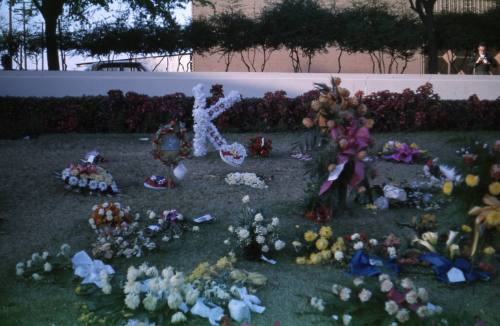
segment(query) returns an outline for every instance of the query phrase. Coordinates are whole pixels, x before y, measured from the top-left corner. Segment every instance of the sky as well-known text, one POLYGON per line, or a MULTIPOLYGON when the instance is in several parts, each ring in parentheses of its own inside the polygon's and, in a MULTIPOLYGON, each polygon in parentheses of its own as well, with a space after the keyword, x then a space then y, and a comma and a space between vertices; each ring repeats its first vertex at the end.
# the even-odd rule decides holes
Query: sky
MULTIPOLYGON (((174 12, 174 16, 180 24, 185 24, 191 20, 191 2, 183 9, 176 9, 174 12)), ((68 70, 82 70, 75 65, 78 63, 96 61, 96 58, 83 57, 78 55, 79 56, 67 57, 66 62, 68 66, 68 70)), ((7 28, 8 20, 8 13, 7 0, 0 0, 0 26, 3 30, 7 28)), ((110 13, 103 10, 97 10, 92 16, 91 22, 101 21, 110 16, 110 13)), ((33 18, 31 26, 28 26, 28 29, 42 32, 41 31, 41 27, 43 22, 42 16, 33 18)), ((121 7, 120 1, 117 1, 111 5, 111 10, 117 10, 121 7)), ((35 62, 29 62, 28 65, 29 69, 35 69, 35 62)), ((17 25, 18 30, 22 29, 20 24, 14 24, 15 30, 17 25)))

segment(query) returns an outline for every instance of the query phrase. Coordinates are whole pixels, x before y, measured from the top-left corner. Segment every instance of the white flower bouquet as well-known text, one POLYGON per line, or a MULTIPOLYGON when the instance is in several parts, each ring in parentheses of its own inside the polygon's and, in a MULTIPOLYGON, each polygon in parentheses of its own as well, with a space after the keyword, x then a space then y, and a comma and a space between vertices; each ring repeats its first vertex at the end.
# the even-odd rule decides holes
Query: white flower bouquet
POLYGON ((354 278, 352 287, 334 284, 329 292, 330 300, 314 297, 307 300, 314 311, 327 315, 334 325, 395 325, 404 324, 419 325, 423 324, 446 325, 446 321, 441 314, 442 308, 429 302, 429 292, 424 288, 417 288, 411 279, 407 278, 397 282, 386 274, 380 274, 377 283, 372 279, 354 278))
MULTIPOLYGON (((251 273, 232 267, 235 260, 234 255, 220 258, 216 264, 211 265, 207 262, 199 264, 189 275, 176 271, 171 267, 167 267, 162 270, 145 263, 137 267, 131 265, 127 271, 126 280, 120 281, 121 277, 113 277, 113 282, 123 282, 112 287, 119 290, 102 294, 103 290, 99 290, 93 285, 82 285, 77 288, 77 294, 88 296, 92 303, 84 306, 80 321, 90 324, 103 320, 105 324, 114 324, 141 325, 141 320, 147 320, 146 324, 154 320, 161 324, 174 324, 187 321, 188 316, 207 318, 211 322, 220 322, 227 310, 230 302, 237 302, 250 309, 244 302, 256 301, 257 297, 248 294, 247 285, 250 292, 254 293, 256 287, 266 284, 266 278, 258 273, 251 273)), ((262 312, 264 308, 253 303, 252 311, 258 310, 262 312)), ((233 315, 230 309, 229 315, 237 320, 238 315, 233 315)))
POLYGON ((54 255, 47 251, 40 253, 36 252, 31 255, 30 259, 23 262, 18 262, 16 265, 16 276, 29 278, 35 281, 39 281, 43 279, 48 275, 57 271, 68 269, 71 267, 71 247, 67 244, 62 244, 58 253, 54 255))
POLYGON ((58 175, 66 184, 68 189, 73 189, 79 191, 87 191, 91 193, 114 194, 119 192, 117 185, 110 173, 98 165, 90 163, 83 163, 81 164, 72 164, 58 175))
POLYGON ((260 259, 262 255, 267 255, 273 252, 281 251, 285 246, 285 242, 280 239, 279 230, 280 222, 278 217, 272 217, 270 220, 266 219, 262 213, 256 211, 248 206, 249 199, 246 195, 242 201, 244 206, 240 218, 238 227, 229 226, 228 230, 231 234, 231 238, 225 239, 225 244, 230 245, 232 241, 242 248, 247 259, 254 260, 260 259))
POLYGON ((225 182, 230 185, 244 185, 249 186, 253 188, 260 189, 264 189, 268 188, 264 180, 260 178, 254 173, 244 173, 236 172, 234 173, 229 173, 225 178, 225 182))

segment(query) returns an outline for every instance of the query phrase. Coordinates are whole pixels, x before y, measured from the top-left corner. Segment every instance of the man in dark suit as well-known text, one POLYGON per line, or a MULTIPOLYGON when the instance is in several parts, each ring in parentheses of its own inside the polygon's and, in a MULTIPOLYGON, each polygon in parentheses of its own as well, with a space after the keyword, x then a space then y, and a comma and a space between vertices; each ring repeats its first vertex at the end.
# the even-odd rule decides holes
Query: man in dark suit
POLYGON ((495 59, 488 54, 486 50, 486 46, 484 43, 480 43, 478 47, 478 55, 479 55, 474 65, 474 74, 477 75, 490 75, 491 73, 491 68, 495 68, 497 64, 495 59))

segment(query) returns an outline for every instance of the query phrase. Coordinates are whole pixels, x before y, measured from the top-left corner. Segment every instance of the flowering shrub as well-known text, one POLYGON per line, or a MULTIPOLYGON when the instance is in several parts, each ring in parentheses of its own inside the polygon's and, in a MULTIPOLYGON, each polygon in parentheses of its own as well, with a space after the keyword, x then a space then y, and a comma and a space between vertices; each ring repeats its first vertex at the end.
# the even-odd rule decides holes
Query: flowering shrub
MULTIPOLYGON (((174 119, 186 122, 188 126, 192 125, 192 115, 193 97, 178 93, 162 96, 150 96, 129 92, 125 94, 118 90, 110 90, 107 96, 94 96, 51 98, 19 97, 0 97, 0 138, 19 137, 28 134, 71 132, 84 132, 88 133, 103 132, 154 132, 160 124, 174 119)), ((473 95, 467 100, 442 100, 433 92, 431 84, 426 84, 414 91, 407 89, 400 93, 383 91, 364 96, 364 103, 368 108, 367 116, 375 119, 374 131, 467 130, 489 129, 494 130, 500 123, 500 100, 481 100, 473 95)), ((318 91, 314 90, 294 98, 288 97, 284 91, 267 92, 263 98, 247 98, 238 103, 229 111, 217 118, 216 125, 221 131, 288 131, 300 129, 302 118, 311 116, 310 105, 311 101, 318 97, 318 91)), ((211 90, 213 100, 222 96, 223 92, 221 85, 214 85, 211 90)))

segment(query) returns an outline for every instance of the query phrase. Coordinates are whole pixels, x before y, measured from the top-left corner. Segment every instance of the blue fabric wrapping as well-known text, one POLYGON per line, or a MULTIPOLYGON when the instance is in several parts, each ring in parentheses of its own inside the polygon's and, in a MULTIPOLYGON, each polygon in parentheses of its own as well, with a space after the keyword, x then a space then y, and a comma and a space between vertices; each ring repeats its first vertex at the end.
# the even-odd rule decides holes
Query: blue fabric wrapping
POLYGON ((466 282, 472 282, 478 280, 482 280, 486 281, 491 278, 491 274, 487 272, 476 270, 472 265, 468 259, 462 258, 456 258, 453 262, 446 258, 438 254, 434 253, 421 254, 420 259, 430 264, 431 264, 433 270, 439 280, 446 283, 450 283, 448 279, 447 274, 450 269, 454 267, 462 271, 464 274, 466 282))
POLYGON ((382 273, 380 266, 372 265, 369 260, 376 261, 380 261, 385 269, 386 269, 390 272, 398 274, 400 272, 400 268, 395 259, 387 261, 383 261, 377 257, 371 257, 369 256, 361 250, 357 250, 354 254, 349 265, 349 274, 359 276, 376 276, 382 273))

